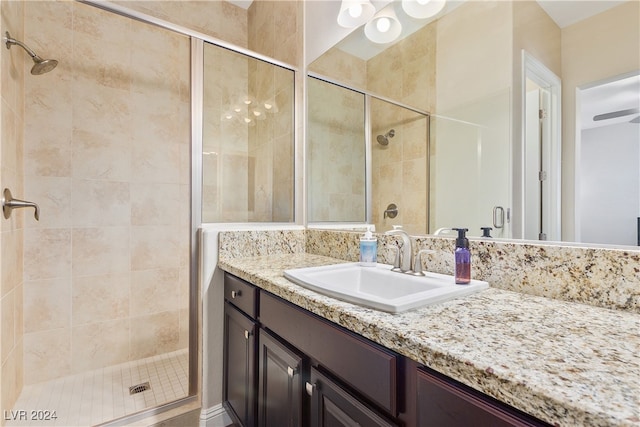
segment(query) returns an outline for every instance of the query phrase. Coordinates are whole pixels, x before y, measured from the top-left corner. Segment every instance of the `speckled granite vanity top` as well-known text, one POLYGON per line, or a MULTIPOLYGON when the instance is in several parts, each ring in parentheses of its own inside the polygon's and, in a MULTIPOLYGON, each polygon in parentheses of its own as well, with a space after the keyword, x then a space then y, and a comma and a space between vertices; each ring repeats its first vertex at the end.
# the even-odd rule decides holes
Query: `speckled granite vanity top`
POLYGON ((633 313, 606 309, 491 288, 478 294, 400 314, 390 314, 361 307, 327 297, 293 284, 283 277, 284 269, 344 262, 333 258, 302 253, 229 259, 220 259, 219 267, 291 302, 485 393, 552 424, 562 426, 640 426, 640 316, 633 313))

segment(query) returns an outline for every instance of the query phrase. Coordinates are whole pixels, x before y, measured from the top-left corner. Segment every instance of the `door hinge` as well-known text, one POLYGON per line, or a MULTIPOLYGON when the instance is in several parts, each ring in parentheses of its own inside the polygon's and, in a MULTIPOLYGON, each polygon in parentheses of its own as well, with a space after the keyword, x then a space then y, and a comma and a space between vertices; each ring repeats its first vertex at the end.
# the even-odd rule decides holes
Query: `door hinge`
POLYGON ((539 171, 539 178, 538 176, 539 181, 545 181, 547 179, 547 175, 546 171, 539 171))
POLYGON ((539 119, 543 119, 547 118, 547 114, 546 110, 542 109, 539 109, 539 119))

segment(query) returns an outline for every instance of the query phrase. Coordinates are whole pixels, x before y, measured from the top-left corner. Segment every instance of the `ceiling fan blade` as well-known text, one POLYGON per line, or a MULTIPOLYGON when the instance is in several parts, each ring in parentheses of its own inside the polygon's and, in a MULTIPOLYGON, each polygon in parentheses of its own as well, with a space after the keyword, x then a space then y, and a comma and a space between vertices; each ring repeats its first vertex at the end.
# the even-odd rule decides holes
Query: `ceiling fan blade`
POLYGON ((639 116, 635 118, 630 121, 629 123, 640 124, 640 116, 639 116))
POLYGON ((631 115, 640 113, 640 109, 636 108, 632 108, 634 109, 629 109, 611 112, 594 116, 593 119, 594 121, 598 121, 611 119, 628 115, 631 115))

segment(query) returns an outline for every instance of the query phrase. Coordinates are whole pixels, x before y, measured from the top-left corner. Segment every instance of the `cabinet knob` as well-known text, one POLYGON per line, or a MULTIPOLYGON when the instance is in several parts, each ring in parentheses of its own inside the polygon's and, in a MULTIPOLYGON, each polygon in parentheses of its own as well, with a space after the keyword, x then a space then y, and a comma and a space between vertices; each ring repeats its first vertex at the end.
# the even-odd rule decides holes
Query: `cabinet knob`
POLYGON ((253 334, 250 331, 246 330, 244 332, 245 339, 249 339, 249 337, 253 334))
POLYGON ((231 291, 231 298, 234 299, 237 297, 241 296, 241 291, 237 291, 233 290, 235 291, 231 291))
POLYGON ((288 376, 292 379, 295 374, 296 369, 289 366, 288 365, 287 370, 288 376))
POLYGON ((305 389, 306 387, 306 391, 309 396, 313 396, 313 393, 317 385, 306 382, 305 389))

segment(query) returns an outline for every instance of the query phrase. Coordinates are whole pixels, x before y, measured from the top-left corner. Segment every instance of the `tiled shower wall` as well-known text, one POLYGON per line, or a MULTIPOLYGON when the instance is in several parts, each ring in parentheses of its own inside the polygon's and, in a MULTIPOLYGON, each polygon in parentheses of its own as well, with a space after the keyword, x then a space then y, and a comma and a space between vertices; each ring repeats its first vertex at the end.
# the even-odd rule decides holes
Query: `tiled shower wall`
POLYGON ((188 342, 190 112, 189 38, 75 2, 25 2, 25 42, 43 56, 59 59, 58 68, 47 74, 25 78, 25 197, 39 203, 42 210, 40 222, 26 221, 24 256, 24 367, 26 384, 184 348, 188 342))
MULTIPOLYGON (((32 209, 14 211, 10 220, 0 216, 0 260, 0 367, 0 410, 6 410, 12 408, 22 388, 23 382, 23 271, 22 267, 23 261, 24 231, 25 223, 29 224, 34 222, 32 209)), ((21 48, 15 46, 9 51, 3 47, 0 57, 0 116, 1 122, 0 145, 0 160, 1 164, 0 189, 8 188, 12 191, 13 197, 24 199, 23 158, 23 143, 25 62, 30 62, 21 48)), ((23 15, 25 2, 9 1, 2 0, 0 4, 1 26, 3 32, 8 30, 13 38, 20 39, 24 37, 23 15)), ((4 425, 4 417, 1 418, 0 425, 4 425)))

